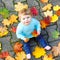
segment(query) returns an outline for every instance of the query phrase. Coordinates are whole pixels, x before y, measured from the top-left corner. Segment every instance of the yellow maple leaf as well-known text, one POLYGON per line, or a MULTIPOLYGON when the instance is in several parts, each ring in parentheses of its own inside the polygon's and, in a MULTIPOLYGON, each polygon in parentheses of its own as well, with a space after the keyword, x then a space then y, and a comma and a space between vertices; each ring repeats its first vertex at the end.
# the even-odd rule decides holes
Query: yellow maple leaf
POLYGON ((42 8, 43 11, 48 10, 50 10, 52 6, 52 4, 48 4, 42 8))
POLYGON ((10 16, 9 20, 10 24, 17 23, 18 21, 17 20, 18 16, 17 16, 13 14, 13 15, 10 16))
POLYGON ((28 9, 28 5, 26 4, 24 4, 20 2, 18 2, 15 6, 15 10, 17 11, 21 11, 27 9, 28 9))
POLYGON ((53 9, 54 11, 58 11, 60 8, 60 6, 58 5, 54 6, 53 9))
POLYGON ((46 52, 45 52, 44 48, 39 48, 41 47, 36 46, 34 51, 32 53, 34 57, 35 55, 35 58, 40 58, 40 57, 45 55, 46 52))
POLYGON ((14 57, 8 56, 4 59, 7 60, 16 60, 13 58, 14 57))
POLYGON ((52 54, 48 54, 50 55, 45 55, 43 59, 44 60, 56 60, 54 59, 53 58, 52 54))
POLYGON ((51 19, 52 17, 51 22, 56 22, 58 20, 58 16, 55 14, 51 17, 51 19))
POLYGON ((53 14, 53 11, 46 10, 48 11, 44 12, 45 17, 50 16, 50 18, 53 14))
POLYGON ((0 30, 0 37, 4 36, 8 34, 8 31, 6 27, 2 27, 1 25, 0 30))
POLYGON ((10 24, 10 23, 8 19, 4 19, 2 22, 4 26, 9 26, 10 24))
POLYGON ((15 59, 18 60, 24 60, 26 57, 26 55, 24 51, 16 53, 16 55, 15 59))

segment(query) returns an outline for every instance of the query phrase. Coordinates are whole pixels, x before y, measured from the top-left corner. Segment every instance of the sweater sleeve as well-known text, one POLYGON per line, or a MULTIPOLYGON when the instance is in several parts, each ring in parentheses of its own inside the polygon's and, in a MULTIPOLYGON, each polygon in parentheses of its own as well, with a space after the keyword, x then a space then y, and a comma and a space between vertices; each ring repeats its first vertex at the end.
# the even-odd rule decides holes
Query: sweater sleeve
POLYGON ((35 24, 37 31, 37 32, 41 32, 41 27, 40 23, 37 19, 33 19, 35 20, 35 24))
POLYGON ((23 29, 21 25, 18 25, 17 27, 16 34, 17 38, 19 38, 23 40, 24 40, 25 36, 23 35, 22 30, 23 29))

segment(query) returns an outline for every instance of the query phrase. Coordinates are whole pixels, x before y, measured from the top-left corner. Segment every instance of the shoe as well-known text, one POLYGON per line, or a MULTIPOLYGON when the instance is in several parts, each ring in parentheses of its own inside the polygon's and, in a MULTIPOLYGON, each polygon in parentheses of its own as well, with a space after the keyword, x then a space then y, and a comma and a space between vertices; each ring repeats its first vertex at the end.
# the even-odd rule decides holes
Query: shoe
POLYGON ((52 48, 50 46, 46 46, 45 48, 46 50, 50 50, 52 48))
POLYGON ((26 55, 27 59, 31 59, 31 54, 28 54, 26 55))

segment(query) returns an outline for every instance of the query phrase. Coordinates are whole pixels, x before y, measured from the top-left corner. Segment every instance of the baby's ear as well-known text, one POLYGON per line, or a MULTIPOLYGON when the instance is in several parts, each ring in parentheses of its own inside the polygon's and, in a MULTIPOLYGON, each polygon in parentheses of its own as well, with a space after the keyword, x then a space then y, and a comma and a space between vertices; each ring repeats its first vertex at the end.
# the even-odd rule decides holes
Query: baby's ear
POLYGON ((18 17, 21 17, 21 12, 18 12, 18 17))

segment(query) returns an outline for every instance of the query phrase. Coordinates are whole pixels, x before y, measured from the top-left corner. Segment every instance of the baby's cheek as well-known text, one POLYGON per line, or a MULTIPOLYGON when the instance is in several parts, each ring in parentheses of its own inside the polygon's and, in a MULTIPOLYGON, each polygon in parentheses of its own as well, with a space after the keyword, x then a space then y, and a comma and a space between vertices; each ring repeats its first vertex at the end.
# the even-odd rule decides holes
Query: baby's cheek
POLYGON ((25 24, 25 21, 22 22, 25 24))
POLYGON ((29 21, 31 21, 31 18, 29 18, 29 21))
POLYGON ((21 19, 21 22, 24 23, 24 20, 21 19))

